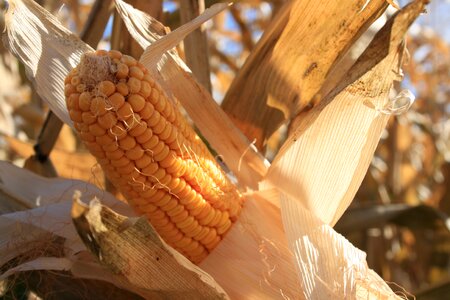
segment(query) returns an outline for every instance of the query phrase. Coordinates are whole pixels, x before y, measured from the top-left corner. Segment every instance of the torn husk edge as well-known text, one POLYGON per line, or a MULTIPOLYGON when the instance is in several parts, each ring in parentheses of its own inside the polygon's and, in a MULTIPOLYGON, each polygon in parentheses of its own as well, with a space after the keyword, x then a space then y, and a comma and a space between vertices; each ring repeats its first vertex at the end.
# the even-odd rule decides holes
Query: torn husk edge
POLYGON ((72 209, 72 219, 78 233, 87 247, 99 260, 101 264, 106 266, 116 274, 122 275, 139 288, 162 291, 164 295, 170 295, 175 298, 190 296, 200 299, 228 299, 226 293, 215 281, 212 277, 190 262, 183 256, 165 243, 145 218, 139 218, 131 219, 116 213, 107 207, 101 205, 99 199, 93 199, 87 206, 80 201, 80 192, 74 194, 72 209))

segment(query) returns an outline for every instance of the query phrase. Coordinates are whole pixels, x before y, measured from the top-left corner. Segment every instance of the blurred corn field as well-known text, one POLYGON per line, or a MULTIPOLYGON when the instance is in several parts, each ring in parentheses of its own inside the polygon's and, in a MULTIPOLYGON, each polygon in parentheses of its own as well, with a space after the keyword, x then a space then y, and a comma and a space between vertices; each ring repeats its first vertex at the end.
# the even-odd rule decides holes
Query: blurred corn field
MULTIPOLYGON (((393 99, 403 90, 409 90, 416 97, 413 106, 389 107, 390 117, 363 181, 353 201, 333 228, 366 254, 368 266, 381 276, 394 292, 416 299, 450 299, 450 161, 450 2, 445 0, 433 0, 410 27, 405 39, 402 69, 403 81, 395 82, 388 98, 393 99)), ((289 14, 305 19, 311 11, 300 14, 295 6, 308 1, 293 0, 289 2, 278 0, 269 1, 250 0, 236 2, 186 37, 176 49, 197 80, 222 108, 233 123, 268 162, 273 162, 286 140, 294 139, 297 123, 343 80, 352 76, 350 68, 384 24, 407 2, 403 1, 394 6, 386 2, 365 19, 374 22, 355 29, 352 46, 340 46, 341 40, 324 46, 313 39, 301 40, 303 32, 290 23, 289 14), (322 52, 340 62, 339 68, 329 67, 322 77, 313 71, 322 67, 322 52), (291 57, 299 53, 314 56, 316 60, 302 68, 303 60, 291 57)), ((104 175, 102 169, 73 130, 58 119, 38 93, 26 73, 26 67, 1 43, 0 51, 0 159, 47 177, 58 177, 90 183, 120 199, 126 199, 104 175)), ((140 58, 145 51, 130 33, 111 0, 72 0, 62 1, 42 0, 36 2, 51 13, 67 28, 95 49, 114 49, 136 58, 140 58)), ((70 278, 66 270, 42 273, 38 268, 24 271, 25 276, 13 275, 0 281, 0 294, 3 299, 90 299, 97 294, 101 298, 132 299, 140 297, 124 288, 111 289, 107 283, 98 279, 70 278)), ((158 30, 163 35, 192 20, 215 2, 210 0, 150 1, 126 0, 130 4, 166 25, 158 30)), ((15 197, 10 191, 0 188, 0 214, 7 214, 32 208, 26 203, 10 200, 15 197)), ((202 137, 222 164, 221 151, 209 143, 195 118, 190 114, 202 137)), ((59 257, 58 239, 52 241, 45 251, 59 257)), ((240 180, 256 190, 249 179, 240 179, 235 168, 228 163, 226 167, 235 173, 234 181, 240 180)), ((18 263, 12 261, 0 266, 0 275, 18 263)), ((170 294, 151 294, 145 298, 171 298, 170 294)), ((10 1, 0 1, 3 12, 12 7, 10 1)), ((319 20, 323 27, 316 30, 319 37, 321 30, 336 33, 319 20)), ((258 299, 258 295, 243 294, 234 298, 258 299)), ((364 5, 360 11, 369 10, 372 1, 361 1, 364 5)), ((5 13, 0 18, 2 33, 5 28, 5 13)), ((301 296, 285 294, 286 299, 297 299, 301 296)), ((342 26, 354 26, 348 19, 342 26)), ((213 275, 226 291, 228 287, 213 275)), ((22 189, 27 190, 27 183, 24 179, 22 189)), ((266 247, 274 247, 268 240, 266 247)), ((123 281, 115 286, 124 287, 123 281)))

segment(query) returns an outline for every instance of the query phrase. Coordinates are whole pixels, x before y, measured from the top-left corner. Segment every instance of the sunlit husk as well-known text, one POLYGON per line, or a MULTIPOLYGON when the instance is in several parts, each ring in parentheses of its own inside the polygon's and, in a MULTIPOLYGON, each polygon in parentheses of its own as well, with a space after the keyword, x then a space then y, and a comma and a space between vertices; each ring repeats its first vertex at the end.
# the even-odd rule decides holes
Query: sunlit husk
POLYGON ((59 23, 55 17, 31 0, 21 0, 19 1, 9 1, 9 8, 5 15, 6 35, 4 35, 6 45, 15 56, 25 65, 28 77, 32 81, 37 92, 55 114, 67 124, 71 124, 64 101, 64 82, 60 79, 65 77, 71 69, 75 67, 78 63, 82 54, 87 51, 92 51, 91 47, 84 43, 76 36, 59 23))

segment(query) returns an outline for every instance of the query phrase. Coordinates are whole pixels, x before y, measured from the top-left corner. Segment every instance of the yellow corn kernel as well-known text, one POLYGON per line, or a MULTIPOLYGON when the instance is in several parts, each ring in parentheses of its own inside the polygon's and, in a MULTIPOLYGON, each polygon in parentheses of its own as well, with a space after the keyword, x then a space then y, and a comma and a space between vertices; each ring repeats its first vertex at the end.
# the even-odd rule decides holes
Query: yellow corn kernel
POLYGON ((177 108, 174 101, 168 98, 167 94, 142 65, 133 58, 116 51, 100 51, 85 54, 79 67, 70 72, 65 81, 66 102, 70 116, 85 145, 97 158, 111 182, 121 191, 138 213, 145 215, 165 241, 196 263, 204 259, 221 240, 236 219, 242 206, 242 197, 227 178, 206 147, 177 108), (96 79, 92 67, 99 74, 96 79))

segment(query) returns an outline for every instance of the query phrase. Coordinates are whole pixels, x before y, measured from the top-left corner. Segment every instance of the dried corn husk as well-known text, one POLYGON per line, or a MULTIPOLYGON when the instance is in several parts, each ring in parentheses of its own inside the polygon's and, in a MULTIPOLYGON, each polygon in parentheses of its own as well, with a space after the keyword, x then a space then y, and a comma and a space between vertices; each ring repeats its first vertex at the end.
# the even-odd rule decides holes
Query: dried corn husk
MULTIPOLYGON (((202 295, 211 298, 224 299, 226 294, 212 278, 181 255, 161 241, 157 234, 145 219, 137 218, 126 204, 116 199, 111 195, 86 182, 73 180, 44 178, 5 162, 0 162, 0 190, 13 194, 24 203, 35 208, 0 216, 0 266, 14 259, 23 261, 0 276, 0 280, 17 272, 29 270, 70 270, 77 278, 96 279, 106 281, 148 298, 155 296, 161 297, 169 295, 181 299, 188 294, 198 297, 202 295), (114 266, 115 274, 109 274, 105 268, 95 263, 87 251, 71 221, 72 198, 74 194, 79 195, 81 190, 83 202, 96 198, 109 207, 132 218, 122 216, 105 208, 108 214, 102 221, 117 228, 122 225, 119 232, 112 230, 104 232, 101 241, 103 260, 114 266), (46 249, 58 247, 51 242, 59 239, 63 241, 61 247, 63 254, 58 251, 59 256, 50 256, 46 249), (156 265, 147 256, 156 252, 161 258, 156 265), (114 251, 112 245, 126 245, 124 248, 114 251), (25 183, 30 188, 24 189, 17 188, 25 183), (128 227, 123 225, 124 219, 130 220, 128 227), (140 254, 146 256, 139 259, 132 259, 140 254), (169 274, 160 273, 165 269, 169 274), (138 274, 141 279, 136 281, 138 274), (130 265, 125 268, 127 261, 130 265), (130 242, 131 246, 123 242, 130 242)), ((97 200, 87 209, 77 201, 78 215, 76 222, 78 231, 86 223, 79 215, 91 214, 90 220, 96 220, 95 215, 101 211, 97 200)), ((103 225, 90 222, 92 231, 103 225)))
POLYGON ((50 108, 61 120, 70 125, 71 121, 67 113, 65 103, 60 99, 64 99, 64 82, 59 79, 67 75, 70 70, 76 66, 79 61, 82 54, 87 51, 92 51, 91 47, 84 43, 72 33, 59 23, 56 18, 47 11, 32 1, 28 0, 22 1, 9 1, 9 7, 5 17, 5 29, 7 33, 4 37, 7 46, 20 60, 25 65, 28 78, 32 81, 37 92, 48 104, 50 108), (26 36, 26 40, 20 39, 26 36), (52 35, 48 34, 51 31, 52 35))

